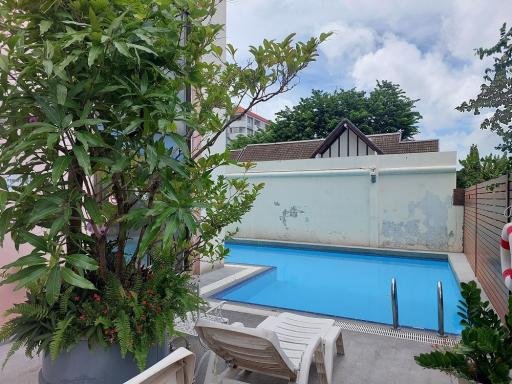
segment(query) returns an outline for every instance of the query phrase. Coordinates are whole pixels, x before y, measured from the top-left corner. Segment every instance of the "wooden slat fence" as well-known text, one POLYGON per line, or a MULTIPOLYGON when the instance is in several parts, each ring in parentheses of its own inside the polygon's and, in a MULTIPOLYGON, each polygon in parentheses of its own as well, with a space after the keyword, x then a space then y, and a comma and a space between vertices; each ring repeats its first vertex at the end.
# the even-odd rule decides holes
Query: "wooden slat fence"
POLYGON ((512 178, 509 174, 470 187, 465 190, 464 209, 464 252, 479 281, 497 312, 503 318, 507 310, 508 292, 503 283, 501 275, 500 254, 500 238, 502 229, 507 220, 503 213, 510 204, 512 178))

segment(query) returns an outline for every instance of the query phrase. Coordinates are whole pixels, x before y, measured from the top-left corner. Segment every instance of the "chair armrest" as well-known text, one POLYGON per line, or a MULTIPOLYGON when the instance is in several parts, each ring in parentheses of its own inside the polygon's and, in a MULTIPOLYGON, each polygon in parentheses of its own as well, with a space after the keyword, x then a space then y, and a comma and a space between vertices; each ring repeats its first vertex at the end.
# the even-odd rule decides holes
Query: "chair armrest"
POLYGON ((299 377, 297 383, 298 384, 306 384, 308 383, 310 367, 314 360, 315 354, 318 350, 322 350, 321 346, 322 342, 320 337, 316 337, 311 339, 311 341, 308 345, 303 354, 298 373, 299 377))
POLYGON ((149 383, 154 378, 161 375, 169 375, 168 379, 176 375, 178 371, 182 371, 186 383, 192 383, 194 375, 195 363, 195 354, 184 348, 178 348, 177 350, 147 369, 123 384, 140 384, 149 383))
POLYGON ((331 342, 335 343, 341 332, 341 328, 333 326, 334 327, 330 327, 329 331, 323 336, 324 342, 331 342))

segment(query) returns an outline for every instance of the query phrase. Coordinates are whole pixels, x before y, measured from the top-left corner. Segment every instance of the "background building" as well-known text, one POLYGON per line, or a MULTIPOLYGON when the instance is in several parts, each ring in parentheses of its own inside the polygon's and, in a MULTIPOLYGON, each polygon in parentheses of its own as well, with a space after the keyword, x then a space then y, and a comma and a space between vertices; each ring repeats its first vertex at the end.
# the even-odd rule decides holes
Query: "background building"
MULTIPOLYGON (((233 140, 239 136, 252 136, 257 132, 264 129, 268 126, 270 122, 256 113, 249 111, 238 120, 234 122, 228 130, 226 137, 228 144, 233 140)), ((241 114, 246 110, 240 106, 237 111, 238 114, 241 114)))

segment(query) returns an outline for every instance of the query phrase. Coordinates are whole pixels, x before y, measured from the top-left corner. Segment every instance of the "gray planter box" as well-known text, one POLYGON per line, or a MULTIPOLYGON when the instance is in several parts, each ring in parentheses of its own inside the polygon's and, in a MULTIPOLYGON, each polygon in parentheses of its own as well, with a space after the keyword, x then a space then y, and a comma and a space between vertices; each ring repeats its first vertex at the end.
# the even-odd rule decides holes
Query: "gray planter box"
MULTIPOLYGON (((90 350, 86 341, 82 341, 70 351, 61 353, 56 360, 52 361, 49 356, 44 356, 41 369, 39 373, 39 384, 121 384, 133 377, 137 375, 139 371, 133 359, 133 355, 127 354, 124 360, 122 359, 118 344, 106 349, 99 347, 94 348, 90 350)), ((164 346, 156 346, 152 348, 148 357, 146 368, 154 364, 169 354, 168 343, 164 343, 164 346)))

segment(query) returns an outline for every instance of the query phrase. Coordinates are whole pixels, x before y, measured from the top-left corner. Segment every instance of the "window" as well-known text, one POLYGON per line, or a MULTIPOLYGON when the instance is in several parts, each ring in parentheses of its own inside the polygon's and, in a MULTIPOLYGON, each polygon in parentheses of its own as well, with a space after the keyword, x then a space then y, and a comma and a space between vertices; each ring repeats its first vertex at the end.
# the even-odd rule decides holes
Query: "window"
POLYGON ((258 120, 254 120, 255 125, 256 127, 260 127, 260 121, 258 120))
POLYGON ((254 123, 254 119, 252 117, 248 116, 247 117, 247 126, 252 128, 254 123))

